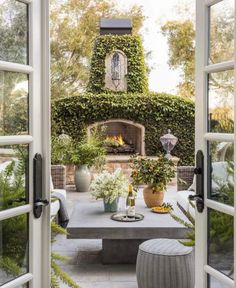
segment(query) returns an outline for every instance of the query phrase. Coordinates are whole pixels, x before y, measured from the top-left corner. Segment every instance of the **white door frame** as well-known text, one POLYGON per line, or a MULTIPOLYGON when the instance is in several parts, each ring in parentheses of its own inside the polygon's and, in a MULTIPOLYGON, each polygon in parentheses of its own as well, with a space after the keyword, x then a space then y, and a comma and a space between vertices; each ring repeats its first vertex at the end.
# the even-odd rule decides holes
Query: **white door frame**
MULTIPOLYGON (((208 113, 207 108, 208 82, 207 77, 209 73, 233 69, 236 58, 236 52, 234 61, 229 61, 217 64, 208 65, 209 34, 209 7, 224 0, 196 0, 196 9, 197 13, 196 22, 196 111, 195 131, 196 135, 195 140, 196 150, 202 150, 205 156, 205 172, 207 165, 207 141, 226 141, 233 142, 235 148, 235 134, 209 133, 207 130, 207 117, 208 113)), ((195 288, 207 288, 207 274, 209 274, 229 287, 236 287, 235 281, 234 281, 218 271, 207 265, 207 231, 208 227, 207 220, 207 208, 211 208, 218 211, 228 214, 235 217, 235 208, 214 201, 207 198, 207 177, 203 177, 205 178, 204 188, 205 192, 204 198, 205 202, 205 208, 203 213, 201 214, 196 211, 196 245, 195 250, 196 254, 195 269, 195 288)), ((234 265, 236 268, 236 250, 234 248, 234 265)), ((236 248, 236 236, 234 234, 234 247, 236 248)), ((236 114, 234 110, 234 121, 236 124, 236 114)), ((236 151, 234 154, 234 163, 236 163, 236 151)), ((234 207, 236 207, 236 197, 234 197, 234 207)), ((236 231, 236 221, 234 221, 234 231, 236 231)), ((236 184, 236 172, 233 179, 236 184)), ((234 279, 236 279, 236 271, 234 271, 234 279)))
POLYGON ((49 0, 19 0, 29 5, 29 65, 18 64, 0 61, 0 70, 15 72, 21 72, 29 75, 29 115, 30 119, 29 130, 29 135, 15 136, 0 136, 0 145, 25 144, 29 144, 30 148, 29 159, 29 204, 3 211, 0 212, 0 221, 6 219, 29 212, 29 272, 1 286, 3 288, 14 288, 28 282, 30 288, 50 288, 50 205, 44 209, 43 215, 39 219, 35 219, 33 212, 33 158, 36 153, 41 153, 43 156, 43 198, 50 200, 50 114, 49 71, 49 56, 50 52, 49 45, 49 0))

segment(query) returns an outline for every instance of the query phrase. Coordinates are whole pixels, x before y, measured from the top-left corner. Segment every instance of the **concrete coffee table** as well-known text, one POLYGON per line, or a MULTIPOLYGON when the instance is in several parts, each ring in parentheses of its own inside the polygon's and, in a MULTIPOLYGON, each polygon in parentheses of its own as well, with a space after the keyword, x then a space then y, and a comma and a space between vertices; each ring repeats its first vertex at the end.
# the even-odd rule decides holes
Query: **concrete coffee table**
MULTIPOLYGON (((122 263, 135 263, 138 251, 138 246, 143 242, 150 239, 159 238, 184 239, 188 230, 187 228, 178 223, 168 214, 157 214, 150 211, 151 210, 146 207, 141 195, 136 201, 136 212, 144 215, 144 220, 137 222, 128 223, 115 221, 110 218, 113 213, 104 213, 103 202, 93 200, 88 194, 83 196, 74 209, 67 228, 68 233, 67 238, 70 239, 102 239, 103 246, 102 257, 103 264, 122 263)), ((189 221, 187 219, 180 209, 176 205, 175 201, 166 199, 166 201, 172 204, 174 208, 174 213, 186 221, 189 221)))

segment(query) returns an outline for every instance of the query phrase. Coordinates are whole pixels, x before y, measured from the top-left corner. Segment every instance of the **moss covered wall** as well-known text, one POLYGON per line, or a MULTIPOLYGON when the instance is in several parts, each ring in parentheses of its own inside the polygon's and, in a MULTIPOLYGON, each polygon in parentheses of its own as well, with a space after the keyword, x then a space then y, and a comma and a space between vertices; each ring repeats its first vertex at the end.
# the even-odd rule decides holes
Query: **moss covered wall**
POLYGON ((116 50, 120 50, 124 52, 127 57, 128 63, 127 86, 127 92, 134 93, 146 93, 148 90, 147 67, 146 67, 144 55, 144 51, 141 38, 139 36, 127 35, 103 35, 97 37, 95 42, 93 54, 91 61, 90 74, 90 78, 88 88, 88 92, 94 93, 98 94, 104 92, 111 92, 104 88, 105 86, 105 61, 106 55, 110 54, 116 50))
POLYGON ((147 155, 157 155, 164 151, 159 140, 160 136, 164 135, 170 128, 172 133, 180 139, 172 154, 180 158, 180 165, 186 165, 193 164, 194 160, 194 103, 185 99, 166 94, 148 94, 144 95, 136 94, 103 94, 90 94, 80 95, 55 101, 52 106, 52 117, 53 133, 61 134, 62 129, 75 139, 79 140, 82 135, 83 131, 87 126, 96 122, 105 121, 111 119, 127 119, 141 124, 145 126, 146 132, 145 139, 147 155))

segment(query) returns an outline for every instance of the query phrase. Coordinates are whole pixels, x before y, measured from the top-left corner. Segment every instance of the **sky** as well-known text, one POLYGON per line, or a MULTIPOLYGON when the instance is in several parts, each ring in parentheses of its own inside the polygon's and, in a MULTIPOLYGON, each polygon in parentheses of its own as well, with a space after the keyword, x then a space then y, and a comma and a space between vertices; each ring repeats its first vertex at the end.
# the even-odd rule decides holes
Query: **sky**
MULTIPOLYGON (((135 4, 143 6, 144 15, 147 17, 141 32, 144 40, 144 47, 146 51, 152 51, 152 56, 148 63, 153 68, 149 76, 149 87, 151 91, 159 92, 163 92, 175 94, 178 92, 176 87, 180 79, 180 71, 174 71, 169 68, 168 63, 168 47, 166 39, 161 33, 160 28, 162 24, 169 20, 179 19, 178 13, 176 5, 180 3, 180 0, 164 0, 166 1, 158 0, 116 0, 120 7, 126 9, 135 4)), ((193 1, 192 1, 194 6, 194 0, 193 1)))

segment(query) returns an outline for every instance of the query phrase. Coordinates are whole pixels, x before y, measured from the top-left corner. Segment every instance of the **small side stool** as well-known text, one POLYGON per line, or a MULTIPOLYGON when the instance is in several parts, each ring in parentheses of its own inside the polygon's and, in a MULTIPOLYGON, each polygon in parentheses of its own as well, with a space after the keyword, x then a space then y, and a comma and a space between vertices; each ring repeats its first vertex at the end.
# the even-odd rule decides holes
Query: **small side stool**
POLYGON ((139 250, 137 260, 136 269, 136 273, 138 285, 138 288, 194 288, 194 258, 193 249, 180 244, 178 240, 168 239, 155 239, 146 241, 139 246, 139 250))

